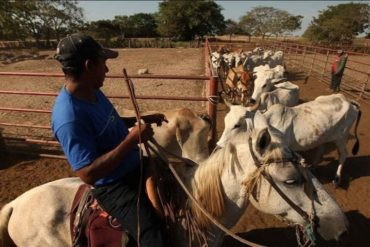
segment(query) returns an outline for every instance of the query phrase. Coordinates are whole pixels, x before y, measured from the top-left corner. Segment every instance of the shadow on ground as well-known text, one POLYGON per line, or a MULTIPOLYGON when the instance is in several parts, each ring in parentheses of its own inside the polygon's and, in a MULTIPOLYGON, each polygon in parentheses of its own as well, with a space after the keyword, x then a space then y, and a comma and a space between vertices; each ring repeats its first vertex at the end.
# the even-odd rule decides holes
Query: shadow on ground
MULTIPOLYGON (((345 213, 345 214, 349 222, 350 227, 349 232, 345 239, 341 242, 334 241, 326 241, 319 237, 317 247, 345 247, 370 246, 370 236, 368 233, 368 229, 370 229, 370 220, 356 210, 345 213)), ((237 234, 241 237, 247 240, 263 245, 271 247, 294 247, 298 246, 297 244, 295 228, 291 227, 285 227, 281 228, 273 228, 255 229, 248 232, 237 234)), ((246 246, 229 236, 226 236, 222 246, 233 247, 246 246)))

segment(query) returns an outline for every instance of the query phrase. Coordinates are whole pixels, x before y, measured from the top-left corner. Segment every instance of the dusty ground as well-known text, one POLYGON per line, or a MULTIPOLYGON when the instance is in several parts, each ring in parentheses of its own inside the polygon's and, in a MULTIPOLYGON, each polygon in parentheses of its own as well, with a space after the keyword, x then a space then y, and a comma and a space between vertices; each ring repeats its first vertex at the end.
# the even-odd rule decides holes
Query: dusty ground
MULTIPOLYGON (((370 135, 367 129, 370 123, 370 105, 362 104, 363 115, 359 128, 361 143, 360 153, 356 156, 348 158, 344 171, 345 177, 344 188, 335 190, 330 181, 335 173, 337 153, 331 152, 326 155, 323 162, 314 173, 336 199, 349 219, 351 229, 350 240, 348 244, 337 245, 333 243, 322 243, 321 246, 370 246, 370 240, 370 139, 370 135)), ((56 179, 73 175, 65 161, 52 159, 37 159, 25 156, 0 154, 0 207, 25 191, 40 184, 56 179)), ((122 67, 126 67, 130 75, 134 74, 138 69, 147 67, 152 74, 160 74, 204 75, 204 68, 203 49, 138 49, 128 50, 120 50, 121 60, 109 61, 109 65, 112 74, 120 74, 122 67)), ((268 246, 296 246, 294 229, 290 227, 271 216, 263 214, 250 207, 245 215, 233 229, 242 236, 268 246)), ((172 80, 166 82, 162 80, 154 80, 150 82, 142 80, 134 80, 140 84, 137 88, 137 94, 195 96, 200 96, 204 91, 204 83, 172 80)), ((0 77, 0 90, 24 90, 57 92, 63 83, 63 79, 49 78, 18 78, 10 77, 0 77)), ((52 97, 37 97, 11 96, 0 95, 0 106, 17 107, 31 107, 43 109, 49 109, 54 101, 52 97)), ((0 65, 0 71, 25 71, 58 72, 58 64, 51 60, 29 60, 6 65, 0 65)), ((302 95, 301 99, 305 101, 313 99, 319 95, 325 94, 325 85, 311 78, 305 86, 303 82, 303 77, 299 74, 292 73, 292 80, 298 84, 301 88, 302 95)), ((204 104, 168 101, 142 101, 138 102, 143 110, 163 110, 181 106, 191 107, 199 112, 205 111, 204 104)), ((48 116, 33 115, 28 113, 16 114, 0 112, 0 121, 28 122, 36 124, 49 124, 48 116)), ((107 80, 104 90, 109 94, 119 94, 125 91, 125 86, 121 80, 107 80)), ((222 133, 223 123, 223 117, 227 110, 221 103, 218 108, 218 132, 222 133)), ((118 109, 123 112, 123 108, 132 108, 128 100, 115 102, 118 109)), ((227 238, 223 246, 242 246, 234 240, 227 238)), ((45 52, 47 58, 54 52, 45 52)), ((354 141, 350 139, 349 146, 352 147, 354 141)))

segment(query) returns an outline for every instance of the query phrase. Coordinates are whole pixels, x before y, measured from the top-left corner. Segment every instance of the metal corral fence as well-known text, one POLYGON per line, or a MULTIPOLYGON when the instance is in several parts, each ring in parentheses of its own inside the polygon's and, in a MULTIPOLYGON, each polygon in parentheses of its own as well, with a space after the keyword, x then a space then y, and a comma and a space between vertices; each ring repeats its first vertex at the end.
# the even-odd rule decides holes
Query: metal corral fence
MULTIPOLYGON (((331 66, 335 58, 337 50, 326 48, 313 46, 303 45, 295 43, 281 42, 268 42, 270 43, 264 43, 264 49, 280 50, 284 51, 284 61, 289 65, 288 70, 293 69, 299 72, 303 72, 308 77, 313 77, 329 85, 331 80, 331 66)), ((360 100, 365 103, 370 104, 370 90, 369 86, 370 82, 370 55, 363 53, 347 52, 348 58, 341 84, 341 91, 350 96, 356 100, 360 100)))
MULTIPOLYGON (((51 109, 43 109, 11 107, 6 107, 0 104, 0 116, 5 112, 11 112, 14 121, 0 121, 0 151, 15 153, 35 155, 40 157, 59 158, 65 158, 58 143, 52 136, 50 125, 36 124, 24 120, 21 116, 15 117, 16 114, 26 114, 28 113, 35 114, 35 122, 37 122, 37 116, 41 114, 47 115, 50 120, 51 109), (12 134, 6 133, 9 128, 17 129, 12 134), (24 131, 20 131, 22 128, 24 131)), ((211 76, 201 76, 153 75, 129 75, 129 78, 172 80, 198 80, 208 83, 208 91, 206 96, 200 97, 182 96, 184 97, 152 95, 143 95, 137 96, 137 99, 144 100, 163 100, 182 101, 207 102, 207 110, 213 122, 216 123, 216 103, 213 99, 217 92, 217 78, 211 76)), ((54 92, 36 92, 31 90, 23 91, 2 89, 0 83, 0 94, 22 98, 20 96, 33 97, 52 97, 52 101, 57 94, 54 92)), ((0 72, 0 77, 12 76, 25 77, 47 78, 54 77, 64 77, 64 75, 59 73, 5 72, 0 72)), ((127 99, 130 95, 117 95, 107 94, 108 98, 113 99, 127 99)), ((211 147, 215 144, 216 127, 214 126, 210 145, 211 147)), ((107 78, 123 80, 123 75, 107 75, 107 78)), ((209 71, 209 62, 205 58, 207 71, 209 71)), ((204 51, 206 57, 209 57, 208 52, 208 46, 204 51)))

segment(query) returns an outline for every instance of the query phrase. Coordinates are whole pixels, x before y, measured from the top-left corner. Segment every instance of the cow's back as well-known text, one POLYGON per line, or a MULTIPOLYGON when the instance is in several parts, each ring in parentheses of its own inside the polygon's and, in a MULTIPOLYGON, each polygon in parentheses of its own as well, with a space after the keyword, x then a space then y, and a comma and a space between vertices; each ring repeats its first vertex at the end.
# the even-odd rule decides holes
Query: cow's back
POLYGON ((357 110, 342 94, 334 94, 336 95, 321 96, 310 102, 294 107, 294 109, 297 113, 294 121, 293 132, 294 130, 295 141, 293 149, 298 150, 307 150, 316 147, 321 144, 331 142, 348 137, 346 135, 356 119, 357 114, 357 110))
POLYGON ((275 105, 270 108, 268 112, 270 112, 269 121, 270 125, 279 130, 283 133, 286 144, 290 146, 294 150, 299 151, 308 150, 318 146, 324 143, 335 141, 340 139, 347 138, 350 129, 356 119, 358 112, 357 108, 342 95, 340 94, 334 94, 336 95, 320 96, 314 100, 294 107, 285 107, 281 105, 275 105))

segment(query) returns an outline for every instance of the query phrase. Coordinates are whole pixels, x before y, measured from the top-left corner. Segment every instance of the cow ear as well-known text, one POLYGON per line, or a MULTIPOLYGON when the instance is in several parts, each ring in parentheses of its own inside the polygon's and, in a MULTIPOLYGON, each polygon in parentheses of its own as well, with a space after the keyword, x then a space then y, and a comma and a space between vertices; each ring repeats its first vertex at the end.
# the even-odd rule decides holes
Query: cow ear
POLYGON ((190 133, 192 130, 188 123, 185 123, 181 124, 177 123, 176 126, 176 138, 179 145, 182 149, 183 144, 187 141, 190 135, 190 133))
POLYGON ((258 133, 256 145, 256 151, 262 156, 271 142, 271 137, 269 133, 267 128, 264 128, 258 133))

